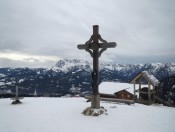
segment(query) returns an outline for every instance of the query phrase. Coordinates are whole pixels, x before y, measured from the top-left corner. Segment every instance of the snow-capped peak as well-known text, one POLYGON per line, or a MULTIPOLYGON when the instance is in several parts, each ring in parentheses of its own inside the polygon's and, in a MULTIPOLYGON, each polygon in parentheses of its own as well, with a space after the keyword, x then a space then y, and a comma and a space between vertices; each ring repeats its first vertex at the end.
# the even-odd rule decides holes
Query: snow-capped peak
POLYGON ((92 64, 91 63, 87 61, 74 59, 72 60, 65 59, 63 60, 59 60, 56 64, 52 69, 56 70, 60 70, 64 72, 66 72, 77 69, 82 69, 91 70, 92 68, 92 64))

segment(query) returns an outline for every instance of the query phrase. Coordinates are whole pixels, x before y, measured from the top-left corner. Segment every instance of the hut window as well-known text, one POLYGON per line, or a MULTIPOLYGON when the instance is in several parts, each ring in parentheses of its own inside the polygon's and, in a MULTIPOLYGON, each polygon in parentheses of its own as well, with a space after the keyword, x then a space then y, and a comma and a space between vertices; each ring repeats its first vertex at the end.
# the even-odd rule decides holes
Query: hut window
POLYGON ((125 95, 121 94, 121 98, 122 97, 125 95))
POLYGON ((130 95, 127 95, 127 98, 130 98, 130 95))

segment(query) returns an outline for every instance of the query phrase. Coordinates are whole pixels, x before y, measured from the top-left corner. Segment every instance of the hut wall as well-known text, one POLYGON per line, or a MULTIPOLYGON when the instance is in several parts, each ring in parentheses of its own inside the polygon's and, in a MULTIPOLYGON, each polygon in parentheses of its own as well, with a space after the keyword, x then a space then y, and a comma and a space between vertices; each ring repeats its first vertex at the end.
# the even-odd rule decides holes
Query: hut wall
POLYGON ((115 94, 118 99, 132 100, 133 100, 134 96, 134 95, 124 90, 120 91, 116 93, 115 94))

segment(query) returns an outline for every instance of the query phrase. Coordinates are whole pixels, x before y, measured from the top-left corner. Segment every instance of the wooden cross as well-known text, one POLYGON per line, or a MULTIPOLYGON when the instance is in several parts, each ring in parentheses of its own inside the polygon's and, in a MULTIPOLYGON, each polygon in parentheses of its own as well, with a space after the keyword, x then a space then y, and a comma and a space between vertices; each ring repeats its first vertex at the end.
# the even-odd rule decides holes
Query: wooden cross
POLYGON ((100 97, 98 88, 99 82, 99 57, 101 56, 102 52, 103 52, 108 48, 112 48, 116 47, 116 43, 114 42, 107 42, 107 41, 102 39, 99 33, 99 27, 98 25, 94 25, 93 28, 93 34, 89 40, 84 44, 81 44, 76 47, 79 49, 84 49, 88 52, 89 52, 93 59, 93 64, 92 81, 93 79, 92 88, 93 92, 92 94, 91 103, 91 107, 94 108, 100 108, 100 97), (99 43, 100 40, 103 43, 99 43))
POLYGON ((17 78, 15 83, 16 87, 16 90, 15 97, 10 99, 15 101, 12 102, 12 104, 17 104, 21 103, 20 100, 24 98, 23 97, 19 97, 18 88, 19 81, 18 83, 17 78))

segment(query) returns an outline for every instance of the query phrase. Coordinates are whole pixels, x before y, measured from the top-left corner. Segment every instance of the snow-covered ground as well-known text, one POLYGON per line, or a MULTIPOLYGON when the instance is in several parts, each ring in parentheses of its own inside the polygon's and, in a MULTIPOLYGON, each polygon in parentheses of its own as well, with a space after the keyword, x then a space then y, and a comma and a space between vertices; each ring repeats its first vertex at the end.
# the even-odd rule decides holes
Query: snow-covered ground
POLYGON ((108 110, 108 115, 102 115, 97 117, 85 116, 81 113, 84 109, 90 106, 90 102, 88 104, 84 98, 42 98, 25 98, 22 100, 22 104, 15 105, 11 105, 12 100, 8 99, 0 99, 0 132, 175 132, 175 123, 174 125, 175 117, 175 109, 169 107, 157 105, 148 106, 139 104, 130 105, 111 103, 105 102, 101 102, 101 106, 103 106, 108 110))

